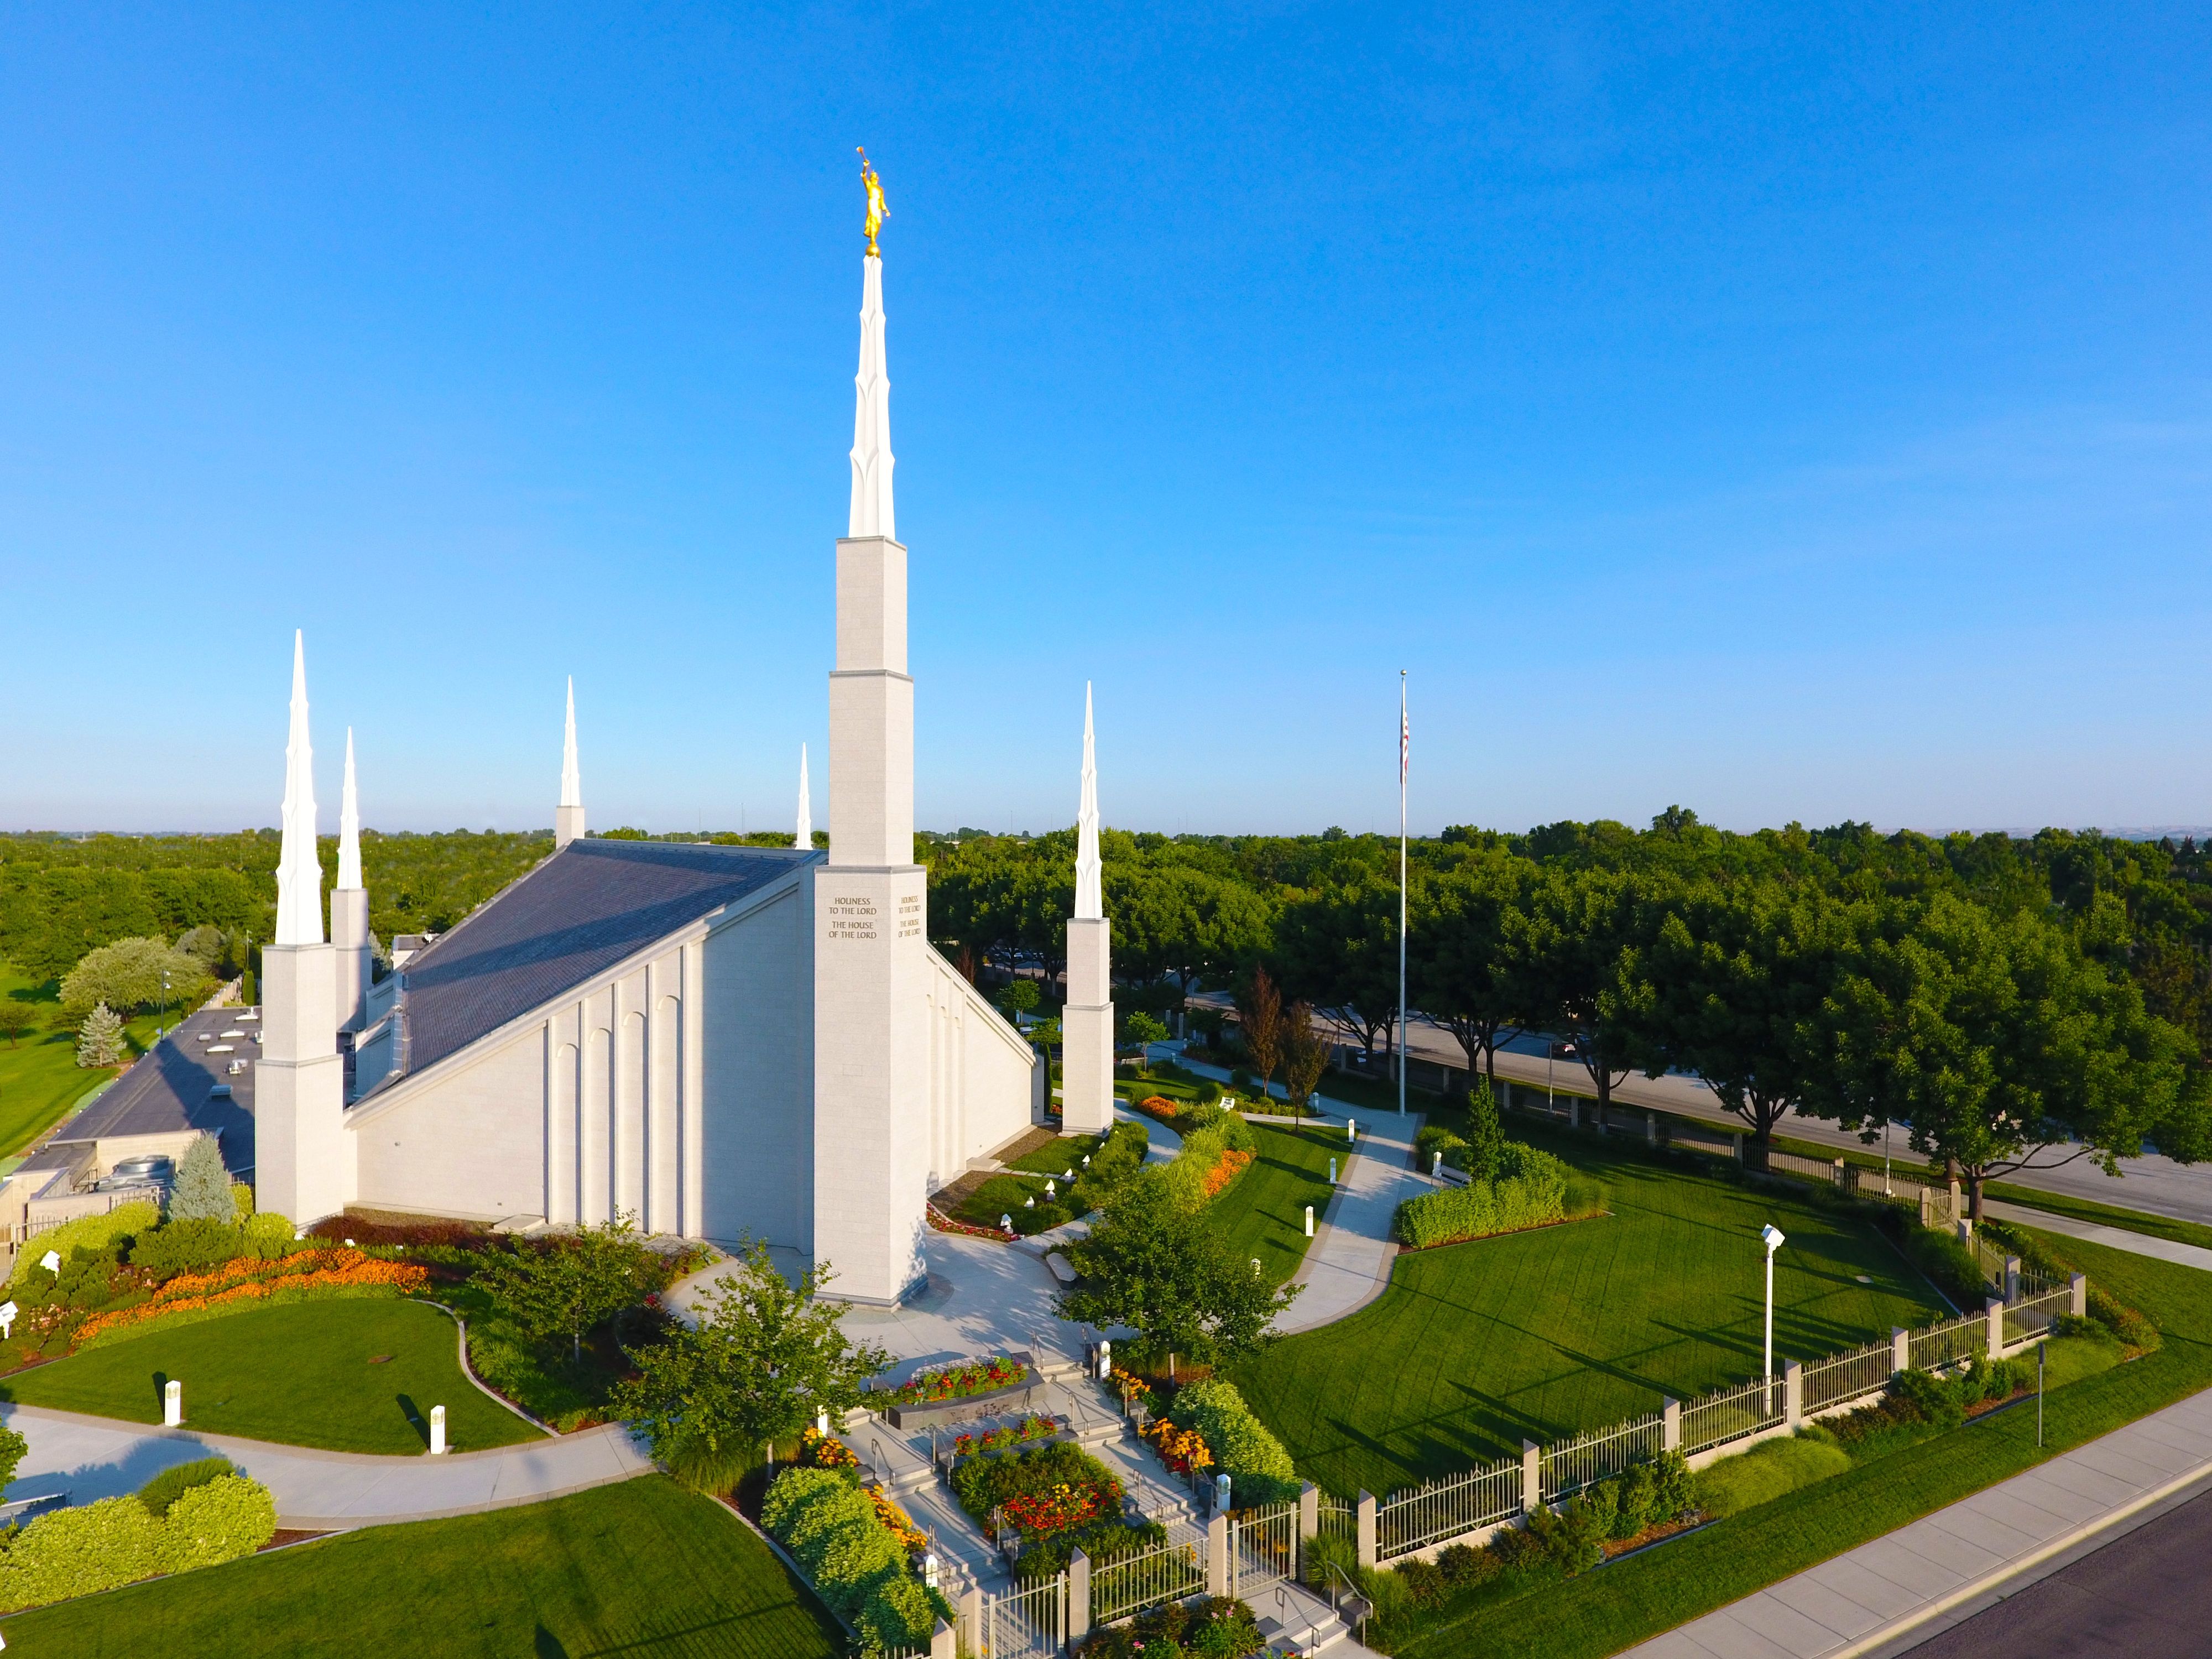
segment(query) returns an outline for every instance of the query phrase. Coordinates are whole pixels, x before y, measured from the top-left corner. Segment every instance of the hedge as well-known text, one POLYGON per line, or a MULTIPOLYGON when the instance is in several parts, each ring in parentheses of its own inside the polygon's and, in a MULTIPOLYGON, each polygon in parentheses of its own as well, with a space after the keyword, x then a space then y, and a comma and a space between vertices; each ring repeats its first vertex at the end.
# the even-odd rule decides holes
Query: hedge
POLYGON ((1501 1177, 1494 1182, 1472 1182, 1463 1187, 1449 1187, 1401 1201, 1393 1225, 1400 1242, 1412 1248, 1422 1248, 1535 1226, 1561 1219, 1565 1215, 1569 1170, 1560 1159, 1521 1142, 1506 1142, 1502 1149, 1501 1177))
POLYGON ((124 1203, 105 1215, 80 1217, 29 1240, 18 1257, 9 1279, 11 1285, 23 1282, 49 1251, 57 1252, 65 1263, 80 1246, 105 1250, 118 1238, 153 1229, 159 1222, 159 1209, 153 1201, 139 1200, 124 1203))
POLYGON ((858 1629, 873 1649, 927 1646, 939 1612, 926 1589, 912 1578, 904 1546, 884 1524, 869 1497, 842 1471, 796 1467, 781 1474, 769 1488, 763 1503, 763 1525, 799 1562, 825 1602, 858 1629))
POLYGON ((50 1511, 0 1543, 0 1613, 106 1590, 160 1574, 183 1571, 252 1554, 267 1542, 276 1531, 276 1510, 266 1487, 232 1474, 190 1487, 171 1503, 167 1518, 156 1518, 139 1495, 132 1495, 50 1511))
POLYGON ((1284 1446, 1250 1411, 1235 1386, 1224 1381, 1207 1380, 1188 1384, 1176 1393, 1167 1415, 1176 1425, 1197 1431, 1212 1455, 1216 1469, 1231 1477, 1233 1501, 1239 1508, 1285 1501, 1296 1495, 1299 1484, 1292 1459, 1284 1446))

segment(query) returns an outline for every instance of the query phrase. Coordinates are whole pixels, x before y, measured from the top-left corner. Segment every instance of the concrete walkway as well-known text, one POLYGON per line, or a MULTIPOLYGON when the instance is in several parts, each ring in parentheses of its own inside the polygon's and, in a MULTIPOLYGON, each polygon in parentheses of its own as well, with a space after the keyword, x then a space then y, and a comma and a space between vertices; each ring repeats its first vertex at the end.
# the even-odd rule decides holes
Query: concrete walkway
POLYGON ((2212 1249, 2162 1238, 2128 1230, 2088 1222, 2027 1206, 1984 1200, 1984 1212, 1993 1218, 2044 1230, 2123 1251, 2212 1272, 2212 1249))
POLYGON ((1392 1222, 1399 1202, 1437 1185, 1413 1168, 1414 1139, 1424 1121, 1419 1114, 1390 1114, 1358 1123, 1357 1148, 1293 1282, 1304 1287, 1277 1328, 1286 1334, 1311 1330, 1344 1318, 1379 1297, 1388 1285, 1398 1247, 1391 1237, 1392 1222))
POLYGON ((2057 1564, 2082 1542, 2138 1517, 2212 1474, 2212 1390, 2189 1398, 1886 1535, 1626 1651, 1640 1659, 1842 1659, 1902 1651, 1952 1616, 1985 1606, 2006 1588, 2057 1564))
POLYGON ((64 1491, 74 1505, 131 1492, 167 1468, 218 1454, 270 1489, 283 1528, 327 1530, 483 1511, 538 1501, 634 1477, 652 1468, 650 1457, 623 1425, 610 1425, 560 1437, 481 1451, 410 1457, 341 1453, 192 1431, 144 1427, 99 1417, 28 1406, 0 1405, 0 1420, 24 1436, 31 1448, 3 1497, 10 1501, 64 1491))

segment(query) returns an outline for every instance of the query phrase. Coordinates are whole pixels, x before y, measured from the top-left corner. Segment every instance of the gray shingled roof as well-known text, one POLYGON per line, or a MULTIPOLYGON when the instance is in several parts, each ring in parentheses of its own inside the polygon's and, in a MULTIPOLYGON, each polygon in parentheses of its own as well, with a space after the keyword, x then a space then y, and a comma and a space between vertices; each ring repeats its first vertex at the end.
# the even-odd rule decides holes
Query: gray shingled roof
MULTIPOLYGON (((240 1021, 243 1009, 234 1007, 194 1012, 55 1133, 53 1144, 172 1132, 193 1127, 220 1134, 226 1163, 234 1173, 252 1168, 253 1161, 252 1085, 260 1048, 252 1039, 258 1023, 240 1021), (210 1056, 202 1035, 212 1033, 214 1043, 229 1042, 232 1051, 210 1056), (235 1077, 227 1073, 227 1063, 235 1058, 249 1062, 235 1077), (234 1092, 229 1097, 210 1097, 217 1084, 229 1084, 234 1092), (219 1033, 240 1030, 247 1035, 224 1040, 219 1033)), ((36 1157, 27 1163, 43 1168, 36 1157)))
POLYGON ((404 964, 403 975, 409 1073, 419 1072, 487 1033, 590 979, 648 945, 723 905, 774 884, 814 854, 787 849, 585 839, 573 842, 404 964))

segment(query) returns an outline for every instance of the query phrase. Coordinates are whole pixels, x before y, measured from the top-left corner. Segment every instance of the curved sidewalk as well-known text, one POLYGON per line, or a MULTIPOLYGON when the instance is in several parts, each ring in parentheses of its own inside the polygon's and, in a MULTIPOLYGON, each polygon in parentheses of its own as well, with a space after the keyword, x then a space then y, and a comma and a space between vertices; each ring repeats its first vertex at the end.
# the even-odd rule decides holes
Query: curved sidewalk
POLYGON ((1359 1122, 1354 1153, 1292 1283, 1305 1287, 1276 1328, 1285 1334, 1296 1334, 1340 1321, 1378 1298, 1388 1287, 1398 1247, 1390 1234, 1397 1204, 1437 1185, 1413 1170, 1414 1139, 1424 1121, 1419 1114, 1391 1114, 1359 1122))
POLYGON ((473 1513, 540 1501, 648 1473, 653 1462, 625 1425, 608 1425, 567 1436, 476 1452, 393 1456, 329 1451, 192 1431, 149 1427, 95 1416, 22 1405, 0 1405, 0 1420, 23 1435, 31 1447, 4 1496, 14 1500, 65 1491, 75 1505, 135 1492, 154 1475, 175 1465, 218 1453, 271 1490, 283 1528, 319 1531, 473 1513))

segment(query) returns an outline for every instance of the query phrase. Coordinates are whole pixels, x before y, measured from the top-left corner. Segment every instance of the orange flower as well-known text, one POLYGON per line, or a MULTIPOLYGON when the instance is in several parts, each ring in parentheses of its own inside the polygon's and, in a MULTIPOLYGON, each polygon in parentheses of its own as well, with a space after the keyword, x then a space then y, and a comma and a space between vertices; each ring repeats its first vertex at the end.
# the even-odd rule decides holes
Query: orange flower
POLYGON ((305 1252, 283 1260, 288 1262, 307 1257, 310 1263, 307 1269, 237 1278, 229 1269, 273 1267, 280 1264, 240 1261, 205 1274, 182 1275, 166 1285, 147 1304, 96 1316, 79 1325, 70 1341, 74 1351, 103 1331, 156 1319, 167 1314, 264 1297, 286 1286, 345 1288, 389 1286, 404 1294, 420 1290, 428 1284, 428 1274, 420 1266, 370 1259, 355 1249, 332 1252, 305 1252), (209 1289, 225 1283, 229 1274, 228 1288, 209 1289))
POLYGON ((1253 1153, 1227 1148, 1206 1175, 1204 1189, 1206 1197, 1211 1199, 1221 1191, 1253 1161, 1253 1153))

